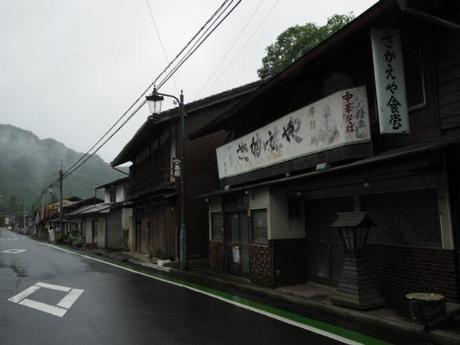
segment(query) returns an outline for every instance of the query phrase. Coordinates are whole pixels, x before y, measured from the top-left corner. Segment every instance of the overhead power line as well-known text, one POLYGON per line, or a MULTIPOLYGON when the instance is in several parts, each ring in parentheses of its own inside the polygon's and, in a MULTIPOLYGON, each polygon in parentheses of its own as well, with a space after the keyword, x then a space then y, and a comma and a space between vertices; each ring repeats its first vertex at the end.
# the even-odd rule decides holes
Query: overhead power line
POLYGON ((279 0, 276 0, 265 16, 259 24, 257 28, 256 28, 248 39, 239 50, 237 53, 230 62, 226 65, 224 69, 214 80, 206 89, 207 91, 213 85, 217 83, 227 71, 229 68, 236 60, 244 50, 254 37, 269 17, 279 2, 279 0))
MULTIPOLYGON (((145 0, 147 5, 149 14, 154 27, 157 37, 162 49, 167 65, 169 62, 169 57, 166 49, 160 34, 152 9, 150 5, 150 1, 149 0, 145 0)), ((179 93, 179 90, 176 83, 175 78, 172 78, 173 82, 175 88, 177 93, 179 93)))
POLYGON ((263 4, 265 0, 260 0, 255 9, 249 17, 245 24, 239 32, 230 46, 227 50, 222 56, 221 60, 218 63, 208 79, 207 79, 198 92, 195 96, 195 100, 196 99, 200 96, 202 92, 211 80, 213 79, 219 68, 224 61, 229 55, 229 54, 233 49, 241 36, 253 19, 263 4))
MULTIPOLYGON (((165 78, 159 85, 159 88, 166 83, 171 77, 183 64, 207 39, 221 24, 239 5, 243 0, 238 0, 237 2, 225 15, 212 29, 208 28, 200 37, 201 41, 195 43, 189 51, 186 56, 182 58, 178 65, 171 71, 169 73, 165 78)), ((222 12, 215 20, 212 25, 219 19, 222 14, 222 12)), ((233 2, 232 0, 225 10, 228 9, 233 2)))
POLYGON ((198 31, 186 44, 179 52, 156 77, 144 90, 141 94, 128 108, 102 136, 97 140, 95 144, 91 146, 89 150, 85 153, 74 163, 68 168, 64 172, 64 176, 69 175, 71 170, 71 172, 75 171, 73 167, 80 166, 80 162, 85 161, 86 163, 88 156, 92 157, 95 153, 91 154, 91 151, 95 149, 104 139, 121 121, 136 105, 147 93, 155 84, 168 70, 173 64, 196 39, 200 34, 209 24, 224 8, 229 1, 233 2, 233 0, 225 0, 204 24, 198 31))
POLYGON ((104 136, 100 138, 96 144, 79 160, 64 172, 64 177, 67 177, 78 169, 99 151, 113 136, 120 131, 123 126, 141 109, 146 102, 145 98, 120 126, 107 137, 109 133, 133 108, 139 101, 170 67, 182 54, 183 52, 187 50, 185 54, 180 60, 167 74, 160 82, 158 85, 158 89, 166 83, 174 74, 193 54, 238 6, 242 0, 237 1, 230 10, 228 10, 234 1, 225 0, 219 8, 200 29, 168 65, 155 79, 130 108, 116 122, 104 136), (191 44, 191 48, 187 49, 191 44))

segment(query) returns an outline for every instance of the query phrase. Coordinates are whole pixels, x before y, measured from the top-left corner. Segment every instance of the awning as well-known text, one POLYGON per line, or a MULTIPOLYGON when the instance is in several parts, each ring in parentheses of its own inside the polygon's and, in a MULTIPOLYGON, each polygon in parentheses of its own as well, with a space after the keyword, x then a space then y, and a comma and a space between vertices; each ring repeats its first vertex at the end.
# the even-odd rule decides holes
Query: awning
POLYGON ((231 194, 237 192, 241 192, 250 189, 279 185, 300 181, 318 176, 323 176, 327 174, 333 174, 338 172, 342 172, 353 169, 394 160, 406 157, 414 156, 420 154, 426 153, 437 150, 460 143, 460 137, 445 137, 434 141, 426 142, 412 145, 390 151, 367 158, 327 169, 316 171, 311 171, 292 176, 272 179, 272 180, 239 186, 232 188, 230 187, 210 192, 196 197, 196 199, 201 199, 225 195, 231 194))

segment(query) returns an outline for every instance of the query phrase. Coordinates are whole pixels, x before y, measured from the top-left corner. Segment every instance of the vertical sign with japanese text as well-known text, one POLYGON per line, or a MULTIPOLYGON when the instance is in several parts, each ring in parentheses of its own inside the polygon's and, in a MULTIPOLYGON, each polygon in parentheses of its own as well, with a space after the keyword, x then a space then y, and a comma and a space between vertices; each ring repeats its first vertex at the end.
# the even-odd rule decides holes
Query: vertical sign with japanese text
POLYGON ((371 34, 372 48, 377 100, 378 113, 380 129, 380 133, 386 134, 409 133, 409 128, 408 109, 407 104, 403 57, 401 45, 400 34, 398 30, 384 29, 372 29, 371 34))
POLYGON ((275 121, 216 149, 220 179, 244 173, 300 157, 346 145, 366 142, 370 142, 370 132, 366 89, 362 86, 337 92, 327 97, 301 108, 282 117, 275 121))

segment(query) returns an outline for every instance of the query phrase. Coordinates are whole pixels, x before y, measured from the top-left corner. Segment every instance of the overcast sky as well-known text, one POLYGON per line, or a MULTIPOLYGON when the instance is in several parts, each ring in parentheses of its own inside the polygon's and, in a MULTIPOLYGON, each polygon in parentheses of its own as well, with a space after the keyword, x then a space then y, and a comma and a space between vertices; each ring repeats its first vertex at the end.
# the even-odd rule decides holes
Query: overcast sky
MULTIPOLYGON (((166 65, 166 59, 155 31, 146 0, 0 0, 0 122, 31 130, 41 138, 51 137, 78 151, 85 152, 124 111, 166 65)), ((266 46, 273 42, 280 33, 290 26, 310 22, 324 24, 331 14, 352 12, 357 16, 377 1, 373 0, 331 0, 325 1, 289 0, 243 0, 240 5, 173 78, 178 89, 183 89, 187 102, 256 80, 258 68, 266 46), (226 53, 237 37, 233 49, 226 53)), ((192 35, 217 8, 223 0, 149 0, 152 12, 169 57, 173 57, 192 35)), ((139 113, 98 153, 109 163, 128 141, 147 116, 146 110, 139 113)), ((172 80, 162 88, 163 92, 178 93, 172 80)))

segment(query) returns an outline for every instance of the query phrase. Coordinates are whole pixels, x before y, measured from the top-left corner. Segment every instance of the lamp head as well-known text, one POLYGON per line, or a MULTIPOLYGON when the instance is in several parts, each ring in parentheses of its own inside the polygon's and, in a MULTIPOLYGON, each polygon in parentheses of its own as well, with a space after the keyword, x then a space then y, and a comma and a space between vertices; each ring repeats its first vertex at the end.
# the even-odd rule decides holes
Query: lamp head
POLYGON ((158 93, 155 86, 154 88, 151 95, 147 96, 146 97, 147 103, 148 101, 149 109, 151 114, 154 119, 158 118, 160 113, 161 113, 161 108, 164 97, 158 94, 158 93))

